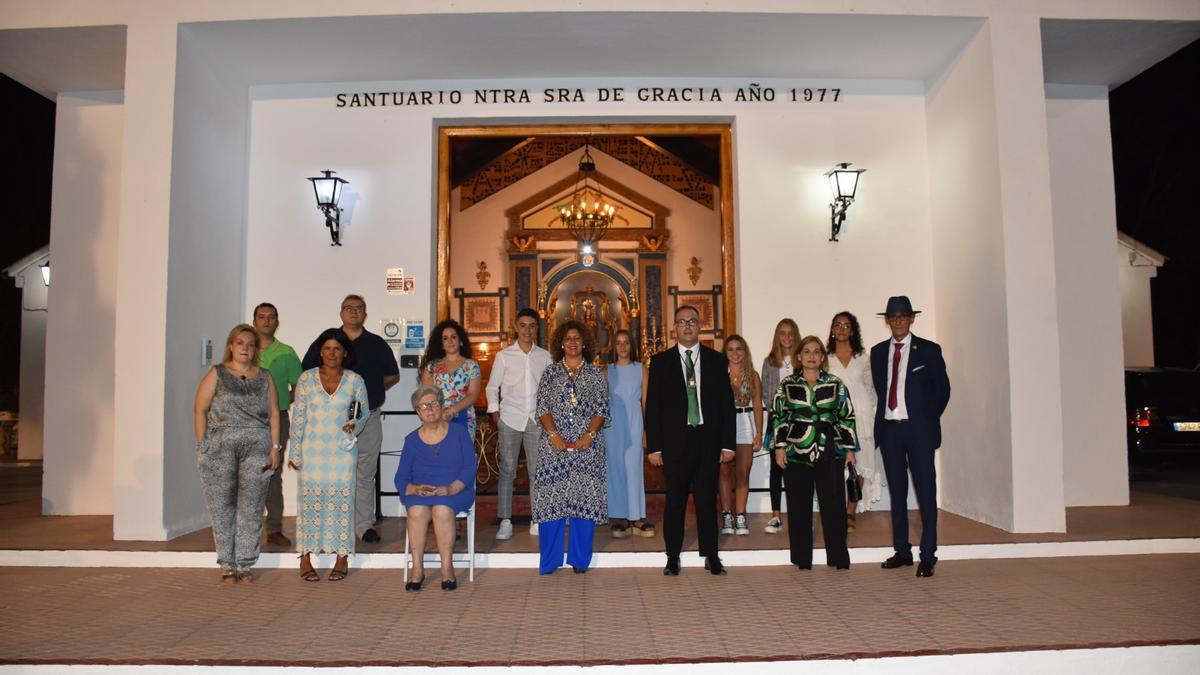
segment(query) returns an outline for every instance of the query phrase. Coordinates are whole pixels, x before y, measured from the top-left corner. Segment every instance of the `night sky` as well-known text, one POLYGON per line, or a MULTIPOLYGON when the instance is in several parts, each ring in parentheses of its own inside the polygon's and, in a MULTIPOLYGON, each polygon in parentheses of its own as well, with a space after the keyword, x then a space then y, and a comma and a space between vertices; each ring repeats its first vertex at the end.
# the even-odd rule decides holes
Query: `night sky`
MULTIPOLYGON (((1152 283, 1156 365, 1190 367, 1200 366, 1200 319, 1196 318, 1197 295, 1200 290, 1200 221, 1192 198, 1200 185, 1200 41, 1195 42, 1112 92, 1110 102, 1118 228, 1169 258, 1152 283)), ((0 149, 5 160, 0 170, 7 193, 22 195, 5 210, 3 244, 0 248, 0 269, 49 243, 49 233, 55 104, 0 74, 0 106, 5 112, 5 123, 0 128, 0 149)), ((0 410, 17 408, 21 296, 10 279, 0 279, 0 410)))

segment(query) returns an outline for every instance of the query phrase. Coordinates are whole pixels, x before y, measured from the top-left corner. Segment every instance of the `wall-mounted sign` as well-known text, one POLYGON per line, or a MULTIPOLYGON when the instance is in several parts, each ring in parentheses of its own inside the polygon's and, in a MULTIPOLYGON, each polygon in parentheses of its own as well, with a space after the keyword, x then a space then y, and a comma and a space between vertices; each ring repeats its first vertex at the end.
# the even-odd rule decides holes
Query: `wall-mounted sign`
POLYGON ((403 268, 388 268, 386 272, 386 290, 388 295, 407 295, 411 294, 415 287, 415 278, 410 276, 405 276, 403 268))
POLYGON ((400 318, 393 318, 380 320, 380 328, 382 336, 387 343, 392 346, 397 346, 403 343, 405 338, 404 320, 400 318))
POLYGON ((404 341, 404 349, 425 349, 425 340, 424 321, 411 319, 405 322, 404 341))
POLYGON ((639 87, 603 87, 509 88, 462 90, 413 90, 340 92, 334 98, 336 108, 354 108, 479 105, 494 104, 572 104, 592 102, 618 105, 635 102, 734 103, 838 103, 843 91, 841 87, 790 86, 797 82, 784 82, 782 87, 766 86, 753 82, 738 87, 722 84, 698 85, 681 83, 675 86, 639 87))

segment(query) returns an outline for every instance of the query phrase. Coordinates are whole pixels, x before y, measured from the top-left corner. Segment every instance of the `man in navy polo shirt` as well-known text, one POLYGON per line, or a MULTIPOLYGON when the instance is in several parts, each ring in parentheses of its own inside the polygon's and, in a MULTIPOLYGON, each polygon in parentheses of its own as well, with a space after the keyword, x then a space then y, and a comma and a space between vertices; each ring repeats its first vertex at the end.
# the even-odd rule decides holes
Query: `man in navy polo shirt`
MULTIPOLYGON (((364 324, 367 317, 365 301, 361 295, 349 294, 343 300, 341 306, 342 331, 350 338, 353 349, 353 363, 346 367, 361 376, 366 384, 370 414, 364 429, 358 438, 355 508, 355 535, 372 544, 381 540, 373 526, 375 521, 375 482, 378 460, 382 443, 382 430, 380 414, 387 390, 399 381, 399 371, 393 351, 381 337, 365 329, 364 324)), ((305 371, 320 365, 320 344, 314 340, 301 363, 305 371)))

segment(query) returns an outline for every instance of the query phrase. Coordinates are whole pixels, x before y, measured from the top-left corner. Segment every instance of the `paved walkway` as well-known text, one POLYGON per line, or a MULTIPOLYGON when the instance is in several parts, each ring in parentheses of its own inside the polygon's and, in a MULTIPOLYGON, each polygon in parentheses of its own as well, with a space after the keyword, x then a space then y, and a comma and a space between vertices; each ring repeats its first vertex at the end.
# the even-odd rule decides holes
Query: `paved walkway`
POLYGON ((689 567, 677 578, 665 578, 655 570, 599 569, 580 576, 564 570, 546 578, 525 570, 484 570, 453 593, 440 591, 435 570, 420 593, 404 593, 400 571, 354 570, 344 582, 305 583, 291 570, 266 570, 254 585, 221 586, 216 569, 0 568, 0 625, 8 627, 0 644, 0 663, 170 663, 363 665, 572 664, 808 659, 1200 642, 1200 554, 1016 560, 943 561, 933 579, 916 579, 912 568, 886 572, 871 560, 842 573, 822 567, 806 573, 787 567, 734 568, 722 579, 689 567))

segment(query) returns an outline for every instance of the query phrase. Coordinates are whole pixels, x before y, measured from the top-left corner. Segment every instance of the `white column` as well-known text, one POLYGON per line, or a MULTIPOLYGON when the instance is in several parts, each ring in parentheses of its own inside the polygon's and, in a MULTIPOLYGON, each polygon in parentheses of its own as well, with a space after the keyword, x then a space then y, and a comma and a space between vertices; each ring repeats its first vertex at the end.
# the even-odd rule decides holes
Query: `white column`
POLYGON ((120 202, 120 225, 116 254, 117 280, 115 339, 113 490, 114 494, 114 538, 160 540, 167 538, 163 522, 164 482, 164 402, 169 221, 177 27, 174 23, 134 21, 128 25, 125 86, 125 133, 123 142, 120 202))
POLYGON ((1013 532, 1065 531, 1063 468, 1063 420, 1059 348, 1059 313, 1056 293, 1056 257, 1051 203, 1049 155, 1039 19, 1035 16, 1001 16, 990 19, 1000 182, 1000 202, 1004 247, 1009 375, 1012 424, 1013 532))

